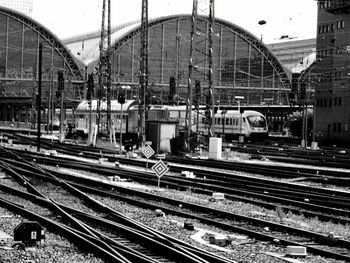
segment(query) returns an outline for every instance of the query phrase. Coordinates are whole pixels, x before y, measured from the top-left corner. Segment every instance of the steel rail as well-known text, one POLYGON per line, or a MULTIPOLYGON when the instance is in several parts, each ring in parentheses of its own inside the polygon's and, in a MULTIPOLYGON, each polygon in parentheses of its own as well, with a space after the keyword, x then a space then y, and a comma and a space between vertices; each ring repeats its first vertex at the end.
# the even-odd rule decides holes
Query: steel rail
MULTIPOLYGON (((67 188, 68 188, 85 201, 88 202, 94 206, 100 207, 98 208, 105 210, 113 216, 117 216, 119 220, 123 220, 126 224, 132 225, 132 226, 143 230, 144 231, 149 232, 157 236, 158 234, 148 227, 143 226, 135 221, 131 219, 127 218, 123 215, 103 205, 90 197, 89 197, 77 189, 64 182, 61 180, 57 179, 57 182, 63 185, 67 188)), ((173 248, 173 254, 177 251, 178 254, 187 257, 187 261, 185 262, 205 262, 200 257, 195 254, 193 254, 185 249, 181 247, 177 248, 173 248)), ((163 243, 168 243, 168 241, 167 240, 163 238, 163 243)), ((53 177, 55 176, 50 176, 53 177)))
MULTIPOLYGON (((139 201, 138 205, 142 207, 146 207, 150 209, 160 208, 165 211, 172 214, 176 214, 183 217, 188 217, 196 219, 208 224, 218 226, 235 231, 259 238, 259 239, 272 241, 276 240, 276 236, 267 235, 254 231, 235 226, 231 224, 221 223, 209 218, 206 216, 198 216, 184 212, 178 211, 157 205, 153 205, 144 201, 139 201)), ((268 226, 272 228, 283 228, 283 232, 288 228, 290 232, 294 233, 298 232, 300 234, 311 237, 319 242, 327 240, 327 236, 319 234, 316 234, 312 232, 284 226, 275 223, 271 223, 264 220, 259 220, 253 219, 253 221, 258 222, 259 225, 268 226)), ((348 256, 333 252, 322 250, 315 247, 306 243, 300 244, 300 243, 278 238, 282 244, 291 245, 302 245, 308 248, 308 250, 312 253, 318 254, 323 256, 335 258, 343 260, 350 260, 348 256)), ((179 203, 182 204, 184 209, 196 210, 202 213, 205 212, 212 215, 216 214, 219 216, 223 216, 226 218, 233 218, 237 219, 237 215, 214 209, 209 209, 203 206, 189 204, 182 201, 171 200, 177 208, 179 203)), ((102 195, 112 197, 117 195, 113 194, 108 195, 105 191, 98 191, 91 188, 82 187, 86 190, 102 195)), ((348 241, 341 240, 336 240, 332 245, 336 244, 349 247, 350 245, 348 241)), ((247 217, 238 218, 241 221, 247 222, 248 221, 247 217)), ((137 201, 131 199, 127 202, 135 204, 137 201)), ((123 198, 118 195, 118 199, 126 201, 126 198, 123 198)), ((164 202, 165 198, 156 197, 164 202)))
MULTIPOLYGON (((209 193, 204 191, 199 188, 201 186, 208 190, 215 191, 221 191, 225 190, 225 194, 227 194, 227 198, 235 199, 236 201, 238 197, 237 194, 243 195, 270 201, 277 203, 288 203, 288 204, 309 209, 316 211, 322 211, 327 213, 336 214, 349 217, 349 212, 344 210, 331 208, 324 206, 320 205, 316 205, 309 202, 295 201, 288 199, 279 197, 275 197, 271 196, 267 193, 255 193, 247 191, 239 190, 234 190, 234 195, 232 189, 228 188, 224 188, 221 186, 214 186, 204 182, 202 184, 188 179, 168 177, 164 176, 162 179, 162 184, 165 185, 165 183, 168 187, 179 188, 183 188, 183 189, 191 187, 192 191, 201 192, 207 194, 209 193), (182 182, 182 186, 178 185, 182 182)), ((154 178, 144 177, 145 173, 141 172, 127 172, 126 170, 116 169, 118 168, 112 169, 97 165, 85 164, 74 162, 70 162, 65 164, 60 162, 53 161, 46 157, 44 159, 47 164, 56 166, 58 164, 62 167, 69 167, 77 169, 88 170, 92 172, 103 174, 107 176, 118 174, 128 178, 150 184, 154 184, 158 181, 154 178)), ((38 162, 43 160, 37 157, 38 162)), ((213 192, 209 192, 210 195, 213 192)))

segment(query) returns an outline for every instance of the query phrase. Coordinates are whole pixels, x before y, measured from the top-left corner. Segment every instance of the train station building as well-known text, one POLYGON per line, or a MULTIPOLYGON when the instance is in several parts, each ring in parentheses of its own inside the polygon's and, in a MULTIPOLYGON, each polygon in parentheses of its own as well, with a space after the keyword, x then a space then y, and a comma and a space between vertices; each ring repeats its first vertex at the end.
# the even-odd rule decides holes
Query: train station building
POLYGON ((6 122, 16 123, 16 125, 20 125, 27 126, 31 124, 34 118, 35 114, 36 95, 38 91, 39 44, 42 45, 42 88, 41 95, 43 108, 47 109, 52 103, 56 99, 58 72, 63 72, 65 79, 65 106, 69 106, 75 101, 83 99, 83 85, 84 81, 82 72, 79 63, 72 55, 67 48, 55 35, 42 25, 27 16, 1 6, 0 11, 0 31, 2 36, 0 42, 0 119, 6 126, 6 122))
MULTIPOLYGON (((58 72, 64 72, 64 103, 66 108, 74 109, 80 101, 86 98, 86 86, 84 81, 87 73, 94 73, 98 67, 100 32, 93 32, 63 40, 59 39, 43 25, 20 13, 0 7, 0 31, 3 35, 0 47, 0 119, 2 123, 12 122, 34 124, 36 98, 38 82, 39 43, 43 45, 41 102, 46 113, 50 107, 55 108, 58 102, 56 96, 58 88, 58 72)), ((241 27, 216 17, 214 25, 213 52, 213 82, 215 89, 215 102, 219 105, 234 105, 236 96, 244 97, 246 105, 261 105, 265 104, 282 105, 289 105, 292 85, 292 71, 285 67, 271 50, 260 39, 241 27)), ((184 103, 187 93, 190 44, 191 15, 175 15, 150 20, 148 31, 149 40, 148 53, 148 98, 150 103, 165 103, 168 97, 171 78, 175 83, 177 103, 184 103)), ((112 28, 112 57, 112 99, 116 99, 122 86, 127 85, 131 87, 126 94, 127 99, 137 98, 139 90, 141 26, 138 20, 112 28)), ((207 39, 203 38, 194 58, 198 62, 196 66, 206 70, 208 66, 208 59, 204 54, 208 44, 207 39)), ((205 34, 209 23, 205 17, 199 17, 195 34, 205 34)), ((199 82, 202 95, 206 93, 209 80, 204 76, 199 82)), ((276 113, 279 129, 289 111, 283 110, 283 115, 276 113)), ((97 75, 94 83, 97 88, 97 75)), ((95 87, 95 97, 97 92, 95 87)))
MULTIPOLYGON (((288 94, 290 90, 290 80, 284 69, 277 59, 259 39, 242 28, 229 22, 216 18, 214 27, 213 48, 214 55, 213 70, 215 93, 215 100, 222 104, 233 103, 234 96, 244 96, 248 104, 260 104, 266 99, 271 99, 273 104, 288 104, 288 94)), ((162 100, 166 99, 169 91, 169 84, 171 77, 175 79, 177 90, 177 94, 184 99, 187 93, 188 74, 191 32, 191 15, 179 15, 159 18, 149 21, 148 78, 148 93, 162 100)), ((112 62, 113 81, 117 90, 119 85, 129 84, 133 89, 129 92, 134 96, 138 89, 140 65, 140 22, 132 22, 114 28, 111 36, 113 49, 112 62)), ((84 35, 64 40, 65 46, 88 67, 88 71, 92 71, 97 64, 99 57, 99 49, 100 33, 96 32, 89 35, 84 35)), ((205 54, 209 39, 205 39, 195 47, 204 51, 195 53, 196 66, 202 68, 208 68, 208 59, 205 54)), ((196 35, 205 34, 208 27, 208 22, 206 18, 200 16, 197 23, 196 35)), ((208 80, 202 77, 200 84, 203 92, 208 84, 208 80)))

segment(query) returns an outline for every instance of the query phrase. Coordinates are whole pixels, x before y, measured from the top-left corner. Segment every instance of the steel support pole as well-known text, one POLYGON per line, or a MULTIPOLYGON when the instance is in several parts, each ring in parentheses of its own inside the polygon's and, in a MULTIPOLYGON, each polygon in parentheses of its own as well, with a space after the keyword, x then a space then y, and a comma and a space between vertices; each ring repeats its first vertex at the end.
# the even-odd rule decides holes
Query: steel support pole
POLYGON ((123 103, 121 103, 121 108, 120 123, 120 143, 119 150, 120 150, 119 154, 123 153, 122 152, 122 130, 123 114, 123 103))
POLYGON ((43 48, 42 43, 39 43, 39 54, 38 73, 38 86, 37 105, 37 152, 40 152, 40 148, 41 124, 41 99, 42 81, 42 50, 43 48))
POLYGON ((209 53, 208 51, 209 57, 209 71, 208 75, 209 87, 209 129, 208 137, 215 137, 215 129, 214 116, 215 98, 214 94, 213 75, 213 41, 214 19, 214 0, 210 0, 209 19, 209 53))
POLYGON ((140 86, 139 99, 139 123, 138 128, 139 144, 144 145, 146 138, 146 132, 147 114, 146 110, 147 108, 147 104, 146 97, 147 99, 148 81, 148 0, 142 0, 141 28, 141 32, 140 67, 140 77, 139 82, 140 86))
POLYGON ((185 129, 185 148, 187 152, 190 152, 191 148, 191 140, 192 118, 192 114, 193 92, 193 80, 192 76, 194 64, 193 63, 194 37, 196 25, 197 10, 198 0, 193 0, 192 18, 190 38, 190 51, 189 58, 188 79, 187 95, 186 102, 186 108, 185 129))

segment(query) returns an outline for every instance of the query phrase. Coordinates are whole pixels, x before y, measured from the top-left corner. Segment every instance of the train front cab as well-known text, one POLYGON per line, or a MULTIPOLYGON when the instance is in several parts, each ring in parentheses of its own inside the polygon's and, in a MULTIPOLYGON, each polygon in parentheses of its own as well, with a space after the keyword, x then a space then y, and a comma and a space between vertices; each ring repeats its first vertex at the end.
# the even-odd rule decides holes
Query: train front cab
POLYGON ((267 138, 268 133, 267 128, 267 124, 266 119, 261 113, 254 111, 246 111, 241 114, 240 112, 236 111, 229 110, 224 112, 219 110, 215 115, 215 133, 219 135, 224 135, 227 140, 234 139, 238 139, 239 136, 242 135, 247 138, 252 139, 260 139, 267 138))
POLYGON ((247 128, 250 132, 249 139, 252 140, 263 140, 267 138, 268 136, 268 128, 267 121, 265 116, 259 112, 255 111, 247 111, 244 115, 246 122, 247 128))

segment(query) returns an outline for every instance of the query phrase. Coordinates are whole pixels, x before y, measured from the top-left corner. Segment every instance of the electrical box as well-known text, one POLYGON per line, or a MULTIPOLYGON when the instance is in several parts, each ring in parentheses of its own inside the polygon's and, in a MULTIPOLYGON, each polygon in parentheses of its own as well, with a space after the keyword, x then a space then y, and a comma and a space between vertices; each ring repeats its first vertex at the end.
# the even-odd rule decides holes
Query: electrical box
POLYGON ((220 138, 210 137, 209 140, 209 159, 221 159, 222 145, 222 138, 220 138))
POLYGON ((23 222, 18 225, 14 230, 14 240, 16 241, 20 241, 27 245, 31 246, 36 244, 38 242, 42 242, 45 238, 45 231, 43 227, 37 222, 33 221, 29 221, 27 222, 23 222))

